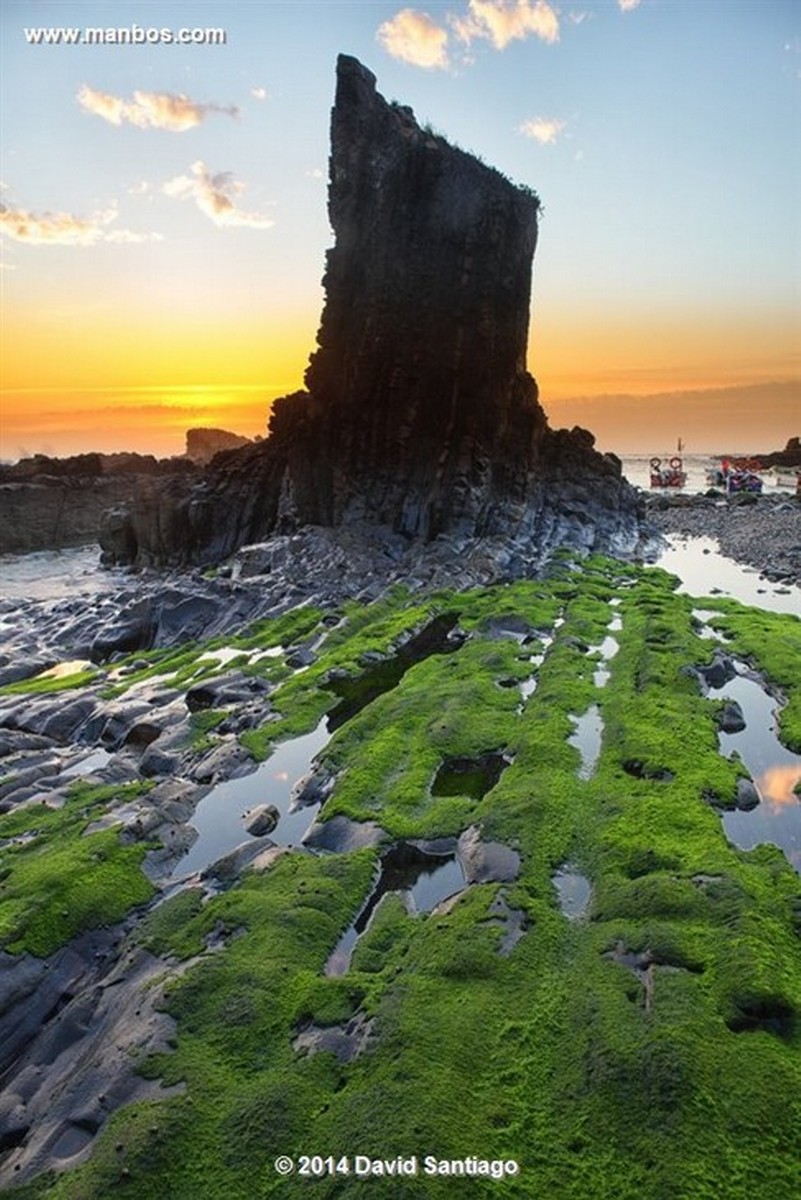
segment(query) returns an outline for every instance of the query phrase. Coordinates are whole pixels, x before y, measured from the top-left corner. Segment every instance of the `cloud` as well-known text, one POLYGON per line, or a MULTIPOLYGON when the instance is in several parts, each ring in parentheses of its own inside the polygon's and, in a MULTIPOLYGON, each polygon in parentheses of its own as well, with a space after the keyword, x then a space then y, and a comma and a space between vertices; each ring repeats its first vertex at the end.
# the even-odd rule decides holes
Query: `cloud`
POLYGON ((12 209, 0 203, 0 231, 14 240, 31 245, 58 245, 91 246, 101 242, 124 244, 137 244, 161 239, 161 235, 153 233, 135 233, 127 229, 111 230, 107 228, 118 216, 116 205, 112 204, 107 209, 87 217, 79 217, 64 212, 35 214, 21 208, 12 209))
POLYGON ((618 0, 618 6, 621 12, 625 12, 632 11, 638 7, 642 0, 618 0))
POLYGON ((213 103, 202 103, 194 101, 184 94, 159 93, 140 91, 135 91, 133 100, 129 101, 105 92, 101 92, 83 84, 77 94, 77 99, 84 110, 117 126, 127 123, 143 129, 153 128, 175 132, 182 132, 197 126, 211 113, 221 113, 236 118, 240 111, 235 105, 223 106, 213 103))
POLYGON ((791 765, 768 767, 755 781, 763 797, 773 809, 787 805, 797 804, 797 794, 795 790, 801 781, 801 767, 791 765))
POLYGON ((377 31, 377 39, 386 51, 393 57, 423 68, 448 68, 447 52, 448 32, 434 22, 426 13, 407 8, 399 12, 396 16, 382 24, 377 31))
POLYGON ((171 198, 194 199, 200 211, 220 227, 246 227, 267 229, 275 222, 264 214, 249 212, 237 208, 234 198, 242 194, 246 186, 235 180, 231 172, 222 172, 212 176, 203 162, 199 161, 191 166, 191 175, 179 175, 163 185, 163 193, 171 198))
POLYGON ((562 119, 537 117, 525 121, 518 127, 520 132, 544 145, 555 143, 567 123, 562 119))
POLYGON ((250 90, 253 97, 261 101, 266 100, 268 94, 266 89, 261 86, 253 86, 250 90))
POLYGON ((462 18, 456 17, 451 18, 451 23, 458 38, 469 45, 474 40, 480 38, 489 40, 497 50, 502 50, 512 41, 533 35, 548 43, 552 44, 559 40, 559 19, 557 13, 546 0, 469 0, 468 15, 462 18))

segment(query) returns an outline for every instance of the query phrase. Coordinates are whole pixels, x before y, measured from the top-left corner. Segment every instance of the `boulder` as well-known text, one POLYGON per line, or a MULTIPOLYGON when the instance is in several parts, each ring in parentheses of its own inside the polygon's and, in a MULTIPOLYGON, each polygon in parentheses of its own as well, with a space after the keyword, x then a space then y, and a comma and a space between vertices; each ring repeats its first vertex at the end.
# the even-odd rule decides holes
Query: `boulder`
POLYGON ((740 705, 735 701, 727 701, 718 715, 717 721, 719 730, 724 733, 731 734, 743 731, 746 727, 745 719, 740 705))
POLYGON ((277 825, 281 815, 277 807, 273 805, 266 804, 254 807, 246 813, 245 828, 248 833, 255 837, 260 837, 271 833, 277 825))
POLYGON ((757 807, 760 802, 760 796, 753 782, 750 778, 741 777, 737 780, 735 805, 739 809, 745 811, 749 811, 757 807))

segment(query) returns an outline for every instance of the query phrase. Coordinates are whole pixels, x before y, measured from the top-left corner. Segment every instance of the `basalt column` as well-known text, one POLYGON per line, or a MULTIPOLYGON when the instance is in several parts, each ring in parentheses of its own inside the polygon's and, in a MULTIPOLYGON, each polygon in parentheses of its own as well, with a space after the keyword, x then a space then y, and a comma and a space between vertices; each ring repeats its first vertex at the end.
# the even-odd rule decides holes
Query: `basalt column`
POLYGON ((386 102, 376 91, 374 76, 352 57, 338 59, 336 103, 332 114, 329 213, 337 242, 327 256, 325 309, 305 383, 319 415, 320 450, 331 462, 330 510, 318 516, 335 523, 354 508, 410 534, 426 536, 457 526, 476 533, 491 520, 493 505, 515 492, 521 500, 545 420, 537 401, 536 385, 525 369, 532 260, 537 238, 538 197, 417 124, 410 109, 386 102))

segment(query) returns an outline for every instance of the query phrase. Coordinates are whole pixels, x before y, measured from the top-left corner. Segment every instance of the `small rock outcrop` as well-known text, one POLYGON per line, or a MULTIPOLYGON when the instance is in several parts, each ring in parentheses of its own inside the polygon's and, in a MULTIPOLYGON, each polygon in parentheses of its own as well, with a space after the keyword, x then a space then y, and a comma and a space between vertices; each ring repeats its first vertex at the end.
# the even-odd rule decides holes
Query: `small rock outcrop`
POLYGON ((96 541, 101 520, 111 505, 130 505, 141 481, 182 473, 184 477, 195 469, 192 464, 180 459, 158 460, 154 456, 131 453, 86 453, 61 459, 38 455, 0 466, 0 553, 20 553, 73 546, 96 541))
POLYGON ((339 56, 331 133, 329 213, 336 240, 327 256, 324 306, 316 349, 306 373, 306 390, 276 401, 265 442, 217 455, 201 480, 187 489, 185 480, 150 481, 123 515, 118 511, 100 534, 106 561, 152 564, 218 561, 240 546, 308 525, 335 527, 363 521, 427 543, 442 534, 473 538, 500 537, 541 549, 561 544, 611 550, 636 540, 640 507, 636 493, 622 478, 618 459, 595 452, 591 433, 550 430, 525 364, 532 266, 538 228, 539 197, 417 123, 410 108, 387 102, 376 90, 374 76, 354 58, 339 56))
POLYGON ((226 430, 211 428, 198 427, 187 430, 186 437, 186 457, 197 463, 206 464, 220 451, 236 449, 251 443, 252 439, 226 430))

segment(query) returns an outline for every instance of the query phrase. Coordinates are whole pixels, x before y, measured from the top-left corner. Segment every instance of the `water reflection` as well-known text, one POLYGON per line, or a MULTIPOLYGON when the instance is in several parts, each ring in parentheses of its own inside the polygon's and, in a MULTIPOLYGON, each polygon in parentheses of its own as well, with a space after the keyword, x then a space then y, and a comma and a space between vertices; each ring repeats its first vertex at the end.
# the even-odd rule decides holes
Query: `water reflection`
POLYGON ((777 845, 801 874, 801 797, 794 790, 801 778, 801 757, 788 749, 778 740, 775 713, 778 704, 758 679, 751 676, 744 663, 734 662, 738 674, 719 688, 710 690, 710 696, 736 701, 741 707, 746 723, 745 730, 733 733, 720 732, 718 736, 721 753, 729 757, 736 753, 749 771, 760 798, 759 804, 750 811, 725 812, 722 817, 726 834, 733 843, 743 849, 750 849, 759 844, 767 842, 777 845))
POLYGON ((465 885, 465 876, 459 860, 453 855, 436 855, 425 852, 410 844, 399 843, 382 856, 379 876, 364 906, 340 939, 326 963, 325 973, 331 977, 347 973, 355 945, 361 934, 366 930, 381 899, 389 893, 399 893, 410 913, 430 912, 438 903, 462 890, 465 885))
POLYGON ((591 886, 587 878, 583 875, 570 863, 565 863, 552 875, 552 880, 557 892, 560 909, 568 920, 577 920, 584 916, 588 909, 591 896, 591 886))
POLYGON ((530 676, 520 682, 519 687, 521 698, 521 704, 518 708, 518 713, 522 712, 525 705, 536 690, 538 683, 539 671, 560 627, 564 624, 565 617, 560 613, 554 620, 551 633, 545 633, 539 632, 537 635, 541 648, 539 652, 529 657, 529 661, 534 670, 530 676))
POLYGON ((743 566, 720 553, 717 541, 709 537, 685 537, 678 535, 668 535, 668 547, 659 556, 655 564, 679 577, 682 582, 678 589, 679 593, 697 596, 720 594, 729 596, 745 604, 776 612, 798 615, 801 604, 801 589, 795 586, 787 587, 762 580, 755 569, 743 566))
POLYGON ((249 839, 243 824, 243 815, 249 809, 262 804, 276 805, 281 815, 275 831, 275 839, 284 844, 298 844, 314 818, 316 807, 306 807, 292 811, 291 806, 294 785, 308 773, 312 761, 330 738, 327 719, 323 718, 312 732, 279 744, 271 757, 250 774, 219 783, 198 803, 190 822, 198 832, 198 838, 186 855, 178 862, 172 874, 173 879, 183 878, 207 867, 249 839))
POLYGON ((593 775, 601 749, 604 724, 599 707, 593 703, 582 716, 571 715, 570 720, 574 723, 575 729, 568 739, 569 743, 580 752, 581 759, 578 774, 580 779, 587 780, 593 775))

